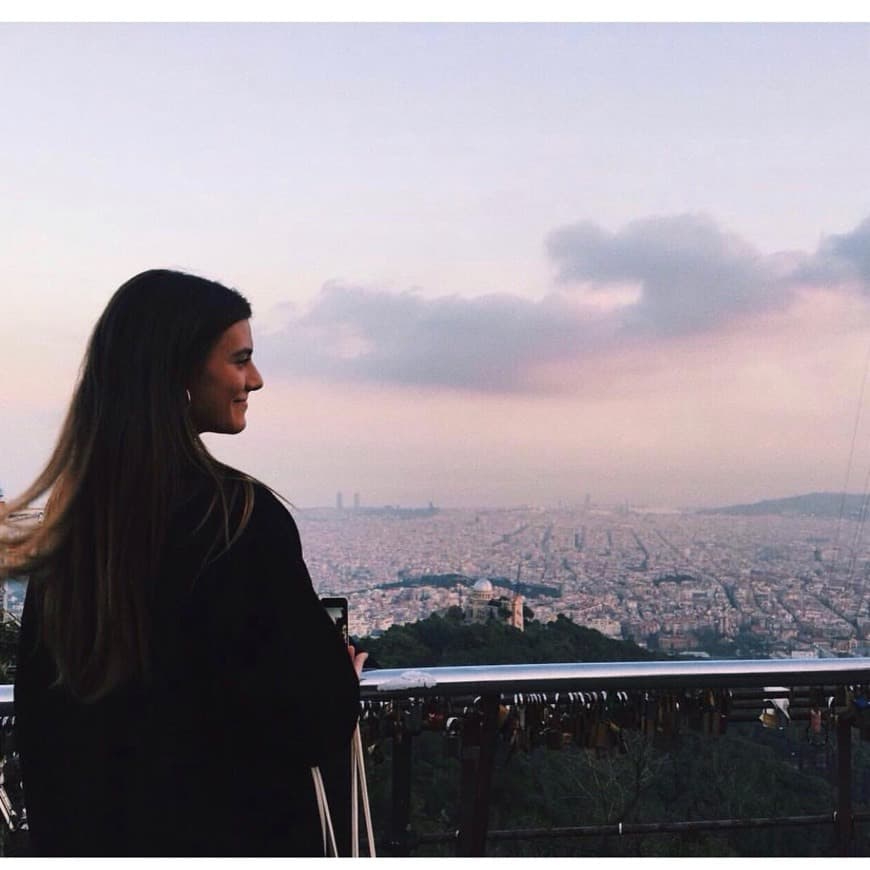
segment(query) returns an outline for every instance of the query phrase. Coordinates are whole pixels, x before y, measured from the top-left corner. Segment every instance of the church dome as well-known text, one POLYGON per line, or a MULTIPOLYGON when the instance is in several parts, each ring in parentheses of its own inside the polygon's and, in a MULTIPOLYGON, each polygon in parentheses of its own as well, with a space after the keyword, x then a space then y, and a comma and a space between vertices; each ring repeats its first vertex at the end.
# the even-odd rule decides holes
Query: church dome
POLYGON ((495 590, 492 584, 488 579, 478 579, 473 586, 473 591, 481 593, 491 593, 495 590))

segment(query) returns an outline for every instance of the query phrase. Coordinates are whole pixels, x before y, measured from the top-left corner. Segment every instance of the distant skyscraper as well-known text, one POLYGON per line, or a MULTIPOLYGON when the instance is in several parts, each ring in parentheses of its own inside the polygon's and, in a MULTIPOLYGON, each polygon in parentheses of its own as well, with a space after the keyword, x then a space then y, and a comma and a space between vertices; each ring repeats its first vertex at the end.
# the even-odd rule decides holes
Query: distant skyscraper
POLYGON ((340 511, 343 509, 343 498, 340 490, 336 495, 336 509, 340 511))
POLYGON ((357 492, 355 492, 353 498, 353 505, 355 510, 358 510, 360 506, 360 494, 357 492))

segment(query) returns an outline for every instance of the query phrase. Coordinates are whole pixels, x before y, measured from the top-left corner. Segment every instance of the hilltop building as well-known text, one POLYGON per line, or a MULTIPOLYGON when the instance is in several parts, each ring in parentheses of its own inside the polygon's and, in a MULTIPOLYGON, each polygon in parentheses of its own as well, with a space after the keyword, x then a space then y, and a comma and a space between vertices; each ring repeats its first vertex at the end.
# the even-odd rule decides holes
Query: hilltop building
POLYGON ((498 619, 522 631, 524 630, 523 613, 523 596, 516 591, 510 598, 496 598, 492 582, 486 579, 479 579, 473 585, 467 604, 464 609, 465 620, 469 622, 486 622, 492 619, 498 619))
POLYGON ((511 599, 511 610, 510 625, 524 632, 524 618, 523 609, 524 607, 523 596, 516 592, 511 599))

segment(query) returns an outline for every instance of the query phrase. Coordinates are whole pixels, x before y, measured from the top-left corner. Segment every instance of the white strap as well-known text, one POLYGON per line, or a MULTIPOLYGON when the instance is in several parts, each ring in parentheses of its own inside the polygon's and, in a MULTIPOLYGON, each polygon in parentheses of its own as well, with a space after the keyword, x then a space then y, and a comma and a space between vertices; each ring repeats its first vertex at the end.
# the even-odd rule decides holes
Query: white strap
POLYGON ((356 747, 356 737, 358 733, 358 727, 353 734, 351 746, 351 857, 355 858, 359 858, 359 819, 358 815, 359 811, 358 805, 359 787, 359 762, 356 747))
POLYGON ((375 845, 367 785, 364 758, 364 754, 360 731, 358 725, 354 732, 353 743, 357 764, 359 771, 359 779, 360 791, 363 801, 363 810, 367 836, 369 847, 369 853, 372 858, 376 857, 375 845))
POLYGON ((331 851, 331 856, 338 857, 338 853, 333 826, 330 814, 322 777, 319 767, 313 767, 312 774, 323 836, 323 843, 324 855, 329 855, 331 851))
MULTIPOLYGON (((359 795, 362 795, 363 810, 370 857, 375 857, 375 845, 365 770, 364 755, 360 731, 358 724, 354 732, 351 744, 351 851, 352 857, 359 857, 359 795)), ((318 767, 312 767, 312 774, 323 836, 323 845, 324 855, 338 857, 335 836, 322 776, 318 767)))

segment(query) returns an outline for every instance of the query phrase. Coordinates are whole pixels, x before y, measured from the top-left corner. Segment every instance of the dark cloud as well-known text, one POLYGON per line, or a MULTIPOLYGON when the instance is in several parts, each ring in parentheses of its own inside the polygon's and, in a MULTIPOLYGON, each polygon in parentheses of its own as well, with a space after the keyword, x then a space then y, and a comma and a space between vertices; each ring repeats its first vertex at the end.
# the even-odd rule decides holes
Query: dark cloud
POLYGON ((870 293, 870 217, 860 224, 851 233, 830 235, 823 240, 817 252, 801 269, 797 270, 795 277, 805 283, 819 283, 829 285, 850 285, 858 287, 866 293, 870 293))
POLYGON ((261 355, 286 365, 297 373, 405 384, 434 385, 494 391, 524 390, 531 370, 536 364, 573 358, 598 339, 594 320, 580 317, 575 307, 562 296, 552 295, 536 301, 506 294, 487 295, 469 299, 454 296, 429 299, 413 292, 395 293, 332 284, 325 286, 306 315, 289 323, 281 332, 260 339, 261 355))
POLYGON ((790 304, 798 290, 819 281, 830 287, 870 287, 870 219, 850 233, 826 238, 813 255, 797 252, 765 256, 737 236, 725 232, 706 216, 685 215, 638 220, 613 234, 588 221, 556 229, 547 237, 547 249, 556 267, 559 291, 535 300, 508 294, 430 299, 416 292, 396 292, 327 283, 305 312, 290 309, 290 319, 280 331, 260 338, 257 353, 279 371, 336 379, 505 392, 534 389, 536 370, 543 365, 574 362, 586 354, 619 347, 632 341, 714 331, 729 322, 790 304), (603 308, 590 304, 587 292, 591 287, 599 298, 613 292, 613 305, 603 308), (625 302, 625 286, 635 288, 636 299, 625 302))
POLYGON ((585 222, 557 229, 547 238, 547 248, 558 269, 558 280, 564 285, 590 285, 600 289, 628 284, 638 286, 640 293, 637 303, 622 309, 620 315, 625 331, 665 335, 692 332, 709 328, 730 317, 782 304, 788 298, 776 260, 762 255, 739 237, 724 232, 709 218, 695 214, 644 219, 633 222, 617 233, 608 233, 592 223, 585 222))

